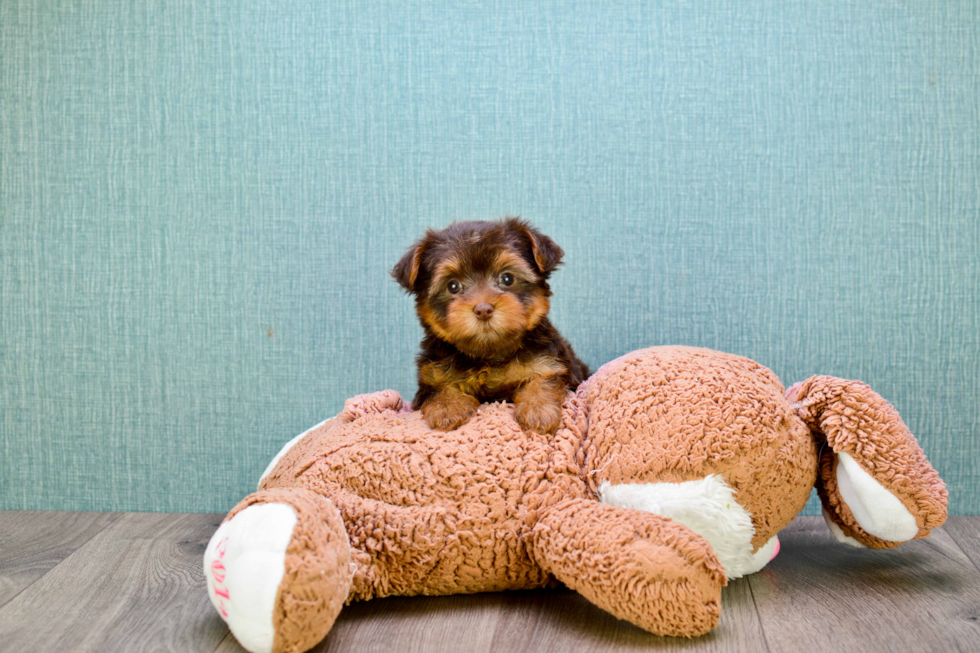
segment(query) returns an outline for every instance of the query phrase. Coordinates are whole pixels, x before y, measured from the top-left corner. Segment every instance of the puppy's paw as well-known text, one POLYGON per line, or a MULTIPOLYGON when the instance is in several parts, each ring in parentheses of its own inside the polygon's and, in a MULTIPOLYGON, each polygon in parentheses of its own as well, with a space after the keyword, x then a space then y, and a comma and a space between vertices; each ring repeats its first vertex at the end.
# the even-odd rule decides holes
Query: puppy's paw
POLYGON ((561 421, 561 403, 547 400, 540 401, 526 400, 515 403, 514 416, 519 425, 526 431, 532 431, 543 434, 553 434, 559 426, 561 421))
POLYGON ((449 431, 457 428, 470 419, 476 412, 480 402, 474 397, 455 390, 443 390, 425 402, 422 407, 422 414, 429 427, 438 430, 449 431))

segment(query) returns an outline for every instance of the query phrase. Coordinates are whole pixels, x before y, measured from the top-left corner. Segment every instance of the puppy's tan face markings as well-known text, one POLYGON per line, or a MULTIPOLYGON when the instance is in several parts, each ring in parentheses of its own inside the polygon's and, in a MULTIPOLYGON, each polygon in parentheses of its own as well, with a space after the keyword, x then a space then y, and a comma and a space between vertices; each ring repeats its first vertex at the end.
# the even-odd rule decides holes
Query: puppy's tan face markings
POLYGON ((535 284, 540 279, 523 258, 511 251, 505 250, 497 255, 489 273, 480 274, 468 269, 459 257, 454 256, 437 264, 432 274, 432 279, 428 291, 428 297, 434 297, 447 290, 447 284, 452 281, 458 282, 462 287, 461 298, 470 297, 487 301, 502 293, 497 288, 507 289, 516 283, 535 284), (514 279, 509 286, 502 283, 502 276, 511 273, 514 279))
POLYGON ((417 308, 420 318, 441 338, 453 344, 466 353, 480 357, 517 348, 522 334, 535 327, 548 311, 549 302, 538 285, 540 278, 523 257, 502 245, 494 254, 489 264, 480 269, 464 256, 453 255, 435 264, 424 303, 417 308), (491 307, 490 318, 480 318, 476 307, 491 307))
POLYGON ((515 275, 517 281, 523 281, 527 283, 536 283, 539 279, 537 274, 520 255, 508 250, 503 250, 496 258, 493 268, 493 276, 499 277, 505 273, 509 272, 515 275))
POLYGON ((432 280, 429 287, 428 296, 431 297, 445 291, 447 283, 452 280, 458 280, 466 274, 465 269, 459 257, 453 256, 438 263, 435 268, 432 275, 432 280))
POLYGON ((528 328, 533 329, 547 314, 550 308, 550 301, 546 296, 538 295, 532 300, 528 318, 528 328))

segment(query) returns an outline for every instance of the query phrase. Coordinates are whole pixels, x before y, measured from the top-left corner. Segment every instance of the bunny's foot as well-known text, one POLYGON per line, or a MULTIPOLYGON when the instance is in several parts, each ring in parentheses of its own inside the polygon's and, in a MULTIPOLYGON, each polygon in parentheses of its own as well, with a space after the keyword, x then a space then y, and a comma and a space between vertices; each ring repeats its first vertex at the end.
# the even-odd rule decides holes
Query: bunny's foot
POLYGON ((204 569, 211 601, 241 645, 252 653, 277 653, 306 651, 320 641, 329 631, 348 595, 351 583, 349 540, 339 512, 329 500, 300 488, 277 488, 250 495, 235 507, 213 536, 204 554, 204 569))

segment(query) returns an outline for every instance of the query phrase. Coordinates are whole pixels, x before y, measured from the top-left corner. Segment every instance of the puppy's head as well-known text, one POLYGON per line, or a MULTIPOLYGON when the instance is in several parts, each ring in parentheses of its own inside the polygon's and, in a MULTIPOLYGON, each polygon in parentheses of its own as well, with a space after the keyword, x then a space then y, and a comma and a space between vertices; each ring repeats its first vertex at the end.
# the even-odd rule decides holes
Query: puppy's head
POLYGON ((507 218, 499 221, 454 223, 442 231, 429 230, 423 238, 412 246, 390 273, 401 285, 415 296, 417 312, 423 324, 431 333, 469 355, 478 358, 497 358, 509 356, 519 347, 523 334, 534 328, 548 312, 550 291, 547 280, 551 273, 561 262, 563 251, 555 242, 520 219, 507 218))

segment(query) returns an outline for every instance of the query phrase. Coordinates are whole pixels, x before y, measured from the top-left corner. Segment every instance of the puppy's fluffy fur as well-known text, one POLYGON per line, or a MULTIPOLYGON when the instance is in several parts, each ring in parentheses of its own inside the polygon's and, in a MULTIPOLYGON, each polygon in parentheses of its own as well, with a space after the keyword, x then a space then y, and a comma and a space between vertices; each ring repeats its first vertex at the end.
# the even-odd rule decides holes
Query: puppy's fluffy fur
POLYGON ((440 231, 428 230, 423 238, 413 245, 390 273, 415 299, 416 309, 425 333, 418 358, 418 391, 412 403, 433 429, 450 430, 459 427, 475 413, 480 401, 511 400, 515 405, 515 417, 522 428, 542 433, 554 433, 560 422, 561 404, 568 389, 578 386, 590 372, 547 318, 551 293, 547 280, 562 259, 564 251, 551 239, 518 218, 508 218, 500 221, 455 223, 440 231))

